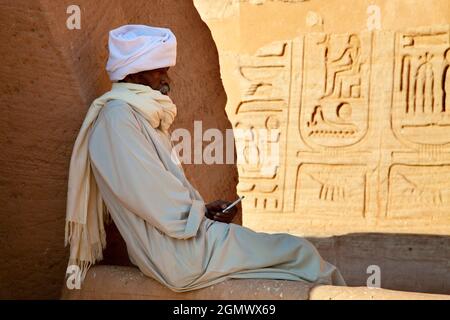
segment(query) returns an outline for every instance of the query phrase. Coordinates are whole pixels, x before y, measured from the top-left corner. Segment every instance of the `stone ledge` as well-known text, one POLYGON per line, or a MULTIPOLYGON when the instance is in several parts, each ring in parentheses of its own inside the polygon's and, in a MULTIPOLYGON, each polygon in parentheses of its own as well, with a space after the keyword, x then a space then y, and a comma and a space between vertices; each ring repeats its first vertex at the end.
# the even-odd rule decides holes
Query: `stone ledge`
POLYGON ((304 282, 279 280, 251 279, 230 279, 203 289, 180 293, 174 292, 156 281, 143 275, 137 268, 129 267, 99 265, 91 268, 88 273, 81 290, 69 290, 64 287, 62 295, 62 299, 129 299, 170 300, 168 299, 203 300, 207 299, 216 300, 234 300, 255 299, 259 300, 264 299, 270 300, 283 299, 308 300, 310 288, 314 285, 304 282))
POLYGON ((82 290, 69 290, 64 286, 61 299, 66 300, 101 300, 106 299, 117 300, 121 299, 128 300, 222 300, 334 300, 348 300, 352 299, 365 300, 392 299, 446 299, 450 300, 450 296, 404 292, 381 289, 370 289, 363 287, 350 287, 316 286, 305 282, 281 280, 249 279, 231 279, 203 289, 182 293, 176 293, 167 288, 156 281, 145 276, 136 268, 130 267, 98 265, 91 268, 84 283, 82 290))
POLYGON ((377 288, 359 287, 347 287, 325 286, 318 286, 311 289, 309 299, 312 300, 450 300, 450 295, 445 295, 421 293, 400 291, 390 290, 377 288))

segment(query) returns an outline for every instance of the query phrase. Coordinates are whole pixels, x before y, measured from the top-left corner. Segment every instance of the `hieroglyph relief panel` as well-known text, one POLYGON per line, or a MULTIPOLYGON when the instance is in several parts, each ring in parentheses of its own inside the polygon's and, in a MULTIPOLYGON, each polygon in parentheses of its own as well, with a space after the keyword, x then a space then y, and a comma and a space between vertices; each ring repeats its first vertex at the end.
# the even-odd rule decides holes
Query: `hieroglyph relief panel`
POLYGON ((358 143, 367 133, 369 122, 369 93, 372 46, 372 34, 368 32, 364 34, 347 34, 343 35, 315 34, 306 36, 305 43, 304 69, 300 132, 303 139, 312 147, 337 147, 348 146, 358 143))
POLYGON ((307 212, 309 216, 315 216, 319 218, 332 218, 341 219, 364 218, 366 212, 365 208, 366 198, 366 170, 364 166, 329 164, 323 164, 307 163, 299 166, 297 191, 299 195, 298 200, 297 207, 299 211, 307 212))
POLYGON ((392 113, 392 119, 393 129, 397 138, 407 146, 413 149, 436 148, 440 151, 450 150, 450 142, 450 41, 448 27, 437 27, 433 28, 425 28, 408 32, 396 34, 396 60, 394 94, 394 101, 392 113))
POLYGON ((288 149, 298 151, 290 156, 291 164, 295 158, 296 165, 288 176, 297 180, 286 182, 295 191, 289 206, 296 213, 305 218, 327 219, 363 221, 367 215, 371 214, 368 201, 373 188, 369 174, 375 168, 373 150, 364 146, 371 137, 369 131, 371 112, 370 86, 371 82, 373 47, 373 34, 369 32, 355 34, 310 33, 304 37, 300 85, 299 114, 291 113, 299 121, 293 125, 299 130, 291 135, 297 134, 297 141, 292 140, 288 149))
POLYGON ((424 165, 420 166, 410 165, 393 165, 390 170, 388 182, 389 184, 389 197, 387 213, 389 218, 406 218, 410 217, 449 221, 450 217, 450 165, 424 165))
POLYGON ((284 162, 286 154, 282 149, 286 144, 287 120, 290 93, 291 61, 292 42, 281 42, 271 44, 259 50, 254 57, 241 57, 237 69, 237 73, 240 79, 241 101, 236 107, 233 115, 236 146, 238 157, 238 169, 240 180, 238 187, 238 192, 245 193, 247 197, 245 205, 248 210, 276 212, 282 211, 283 195, 283 185, 285 166, 280 164, 284 162))
POLYGON ((448 26, 435 26, 396 33, 395 38, 395 59, 393 96, 391 118, 392 130, 396 139, 401 142, 403 147, 401 151, 396 150, 392 151, 392 162, 388 172, 388 196, 385 217, 389 219, 402 218, 424 219, 430 221, 443 221, 445 225, 450 223, 450 74, 449 70, 450 62, 450 31, 448 26))
POLYGON ((276 150, 279 154, 278 160, 271 162, 270 170, 260 170, 264 161, 256 162, 246 161, 249 151, 243 151, 244 161, 238 163, 240 179, 238 193, 248 196, 244 203, 244 216, 256 218, 266 214, 297 216, 304 225, 321 219, 330 224, 341 225, 347 231, 364 230, 358 226, 368 225, 395 230, 397 222, 406 221, 420 231, 422 222, 443 221, 442 226, 448 225, 450 218, 450 41, 449 26, 437 26, 401 32, 378 31, 342 34, 312 33, 290 40, 271 43, 261 48, 253 55, 240 55, 235 64, 240 87, 240 99, 230 115, 235 128, 242 128, 252 133, 236 138, 237 149, 248 149, 261 130, 275 131, 253 154, 266 155, 261 149, 276 150))

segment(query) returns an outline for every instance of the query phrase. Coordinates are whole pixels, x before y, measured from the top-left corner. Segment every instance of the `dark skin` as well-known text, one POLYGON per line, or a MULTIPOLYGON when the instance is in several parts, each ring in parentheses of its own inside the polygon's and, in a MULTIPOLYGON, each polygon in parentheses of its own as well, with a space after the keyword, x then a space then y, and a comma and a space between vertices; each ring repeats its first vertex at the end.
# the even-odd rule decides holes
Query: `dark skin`
POLYGON ((165 68, 161 68, 152 70, 144 71, 134 74, 127 75, 124 79, 119 82, 125 82, 139 84, 149 86, 153 89, 157 90, 166 95, 167 95, 170 90, 171 79, 168 75, 169 66, 165 68))
POLYGON ((225 223, 231 223, 237 213, 237 207, 235 206, 227 211, 226 213, 222 213, 222 210, 226 208, 227 206, 231 204, 232 203, 227 201, 221 200, 217 200, 206 205, 207 213, 204 215, 209 219, 225 223))
MULTIPOLYGON (((125 82, 139 84, 149 86, 153 89, 159 91, 167 96, 170 91, 171 80, 168 74, 169 67, 166 67, 137 73, 128 75, 122 80, 119 82, 125 82)), ((231 202, 222 200, 217 200, 205 205, 207 211, 205 215, 208 219, 225 223, 231 223, 237 213, 237 205, 223 214, 222 210, 232 203, 231 202)))

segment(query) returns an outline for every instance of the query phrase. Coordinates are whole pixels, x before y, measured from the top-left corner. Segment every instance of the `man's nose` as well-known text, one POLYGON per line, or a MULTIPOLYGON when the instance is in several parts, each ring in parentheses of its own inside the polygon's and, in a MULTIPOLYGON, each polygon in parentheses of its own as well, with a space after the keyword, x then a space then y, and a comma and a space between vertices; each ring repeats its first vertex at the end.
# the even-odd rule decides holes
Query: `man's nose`
POLYGON ((165 83, 171 84, 172 80, 169 76, 170 75, 166 74, 163 76, 163 82, 167 82, 165 83))

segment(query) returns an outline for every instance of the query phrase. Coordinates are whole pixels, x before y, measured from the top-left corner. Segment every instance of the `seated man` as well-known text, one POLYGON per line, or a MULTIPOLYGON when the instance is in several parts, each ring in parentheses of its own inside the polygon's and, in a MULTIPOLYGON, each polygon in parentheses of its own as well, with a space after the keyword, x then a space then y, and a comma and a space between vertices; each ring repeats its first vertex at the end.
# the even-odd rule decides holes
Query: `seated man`
POLYGON ((252 278, 279 279, 314 282, 326 284, 345 285, 343 278, 335 267, 323 260, 312 244, 305 239, 287 234, 271 234, 255 232, 245 227, 230 223, 236 212, 236 208, 225 214, 221 210, 230 202, 218 201, 206 205, 198 192, 188 181, 179 162, 175 161, 168 130, 176 115, 177 109, 167 94, 171 88, 167 70, 176 63, 176 38, 170 30, 139 25, 127 25, 111 31, 109 42, 110 55, 107 70, 113 83, 112 90, 95 100, 90 107, 74 146, 70 167, 66 229, 66 242, 71 244, 69 265, 79 265, 82 280, 91 265, 102 258, 102 251, 106 244, 103 223, 108 211, 126 243, 130 260, 146 275, 179 292, 203 288, 230 278, 252 278))

